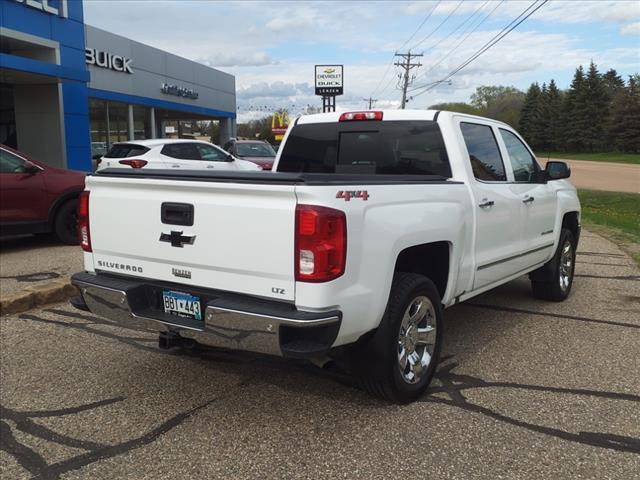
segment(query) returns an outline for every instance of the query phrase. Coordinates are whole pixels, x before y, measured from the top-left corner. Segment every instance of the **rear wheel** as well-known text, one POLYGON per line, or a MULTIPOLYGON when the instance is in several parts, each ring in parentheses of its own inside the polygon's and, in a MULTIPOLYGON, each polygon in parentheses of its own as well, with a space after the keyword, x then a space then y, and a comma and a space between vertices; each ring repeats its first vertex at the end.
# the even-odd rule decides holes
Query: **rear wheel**
POLYGON ((77 226, 77 209, 78 199, 67 200, 58 210, 54 222, 54 231, 59 240, 65 244, 74 245, 78 245, 77 226))
POLYGON ((355 347, 357 373, 364 389, 370 393, 381 398, 400 403, 410 402, 421 396, 427 388, 435 372, 441 344, 443 312, 438 291, 431 280, 421 275, 410 273, 396 273, 386 311, 379 327, 370 339, 363 345, 355 347))
POLYGON ((554 256, 549 262, 539 269, 535 271, 530 275, 533 294, 536 298, 553 301, 563 301, 569 296, 573 282, 576 250, 575 239, 573 233, 568 229, 562 229, 559 242, 558 247, 554 256))

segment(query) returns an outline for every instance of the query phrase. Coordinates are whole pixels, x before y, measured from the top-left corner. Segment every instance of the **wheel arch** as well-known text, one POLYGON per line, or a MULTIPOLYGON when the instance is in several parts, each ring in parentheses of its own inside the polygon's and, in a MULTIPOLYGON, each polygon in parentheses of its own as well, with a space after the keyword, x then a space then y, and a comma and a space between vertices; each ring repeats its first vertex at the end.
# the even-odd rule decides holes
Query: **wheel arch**
POLYGON ((423 275, 429 278, 435 285, 442 300, 445 296, 450 275, 451 243, 447 241, 438 241, 415 245, 406 248, 399 252, 395 263, 394 272, 400 272, 415 273, 423 275))
POLYGON ((67 192, 59 196, 52 205, 49 210, 48 219, 48 224, 50 229, 54 228, 55 219, 60 207, 70 200, 77 199, 82 190, 76 190, 67 192))

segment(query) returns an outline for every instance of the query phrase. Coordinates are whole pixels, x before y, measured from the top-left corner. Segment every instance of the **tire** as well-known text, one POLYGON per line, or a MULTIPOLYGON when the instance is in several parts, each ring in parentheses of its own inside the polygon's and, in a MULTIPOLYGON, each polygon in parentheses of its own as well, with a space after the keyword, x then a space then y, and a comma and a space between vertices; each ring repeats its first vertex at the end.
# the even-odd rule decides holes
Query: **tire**
POLYGON ((424 393, 431 381, 436 369, 442 341, 443 323, 443 312, 440 295, 434 283, 426 277, 418 274, 400 272, 395 275, 386 309, 378 329, 361 344, 354 347, 352 353, 352 363, 361 386, 374 396, 397 403, 407 403, 417 399, 424 393), (418 303, 423 305, 416 310, 418 303))
POLYGON ((76 245, 79 243, 77 233, 77 211, 78 199, 73 199, 67 201, 61 205, 56 214, 54 222, 54 232, 55 234, 61 242, 70 245, 76 245))
POLYGON ((575 267, 576 247, 575 237, 569 229, 563 228, 560 235, 558 246, 553 258, 547 264, 530 274, 533 296, 539 299, 558 302, 563 301, 569 296, 573 281, 575 267))

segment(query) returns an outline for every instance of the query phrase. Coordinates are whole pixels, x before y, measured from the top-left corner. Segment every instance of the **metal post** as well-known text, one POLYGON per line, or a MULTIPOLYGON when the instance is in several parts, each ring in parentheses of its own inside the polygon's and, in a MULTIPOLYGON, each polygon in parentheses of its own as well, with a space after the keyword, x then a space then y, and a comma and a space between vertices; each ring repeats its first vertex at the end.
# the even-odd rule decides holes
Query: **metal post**
POLYGON ((149 120, 150 122, 151 132, 150 130, 152 140, 157 138, 156 125, 155 112, 155 108, 151 106, 150 111, 150 116, 149 120))
POLYGON ((133 105, 129 103, 128 108, 128 140, 130 141, 134 140, 134 122, 133 105))

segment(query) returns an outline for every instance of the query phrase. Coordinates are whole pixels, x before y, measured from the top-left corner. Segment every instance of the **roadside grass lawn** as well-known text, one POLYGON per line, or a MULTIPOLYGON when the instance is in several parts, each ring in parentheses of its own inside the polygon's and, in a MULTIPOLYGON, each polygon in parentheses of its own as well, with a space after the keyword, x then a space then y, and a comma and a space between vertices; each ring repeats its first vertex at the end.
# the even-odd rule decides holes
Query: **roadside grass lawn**
POLYGON ((595 153, 576 153, 554 152, 537 152, 536 155, 539 160, 545 160, 549 158, 569 159, 590 161, 607 162, 633 164, 640 164, 640 153, 623 153, 617 152, 595 153))
POLYGON ((589 190, 579 189, 578 194, 581 202, 582 210, 581 223, 586 227, 610 237, 630 253, 640 266, 640 194, 589 190))

